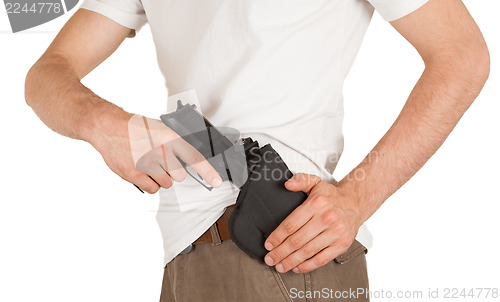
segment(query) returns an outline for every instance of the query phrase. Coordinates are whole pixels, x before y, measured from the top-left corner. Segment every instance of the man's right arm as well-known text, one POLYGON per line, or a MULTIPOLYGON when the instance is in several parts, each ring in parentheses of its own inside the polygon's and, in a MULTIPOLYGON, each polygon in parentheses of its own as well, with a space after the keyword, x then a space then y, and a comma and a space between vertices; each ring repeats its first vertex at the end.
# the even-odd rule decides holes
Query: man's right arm
MULTIPOLYGON (((137 185, 146 192, 155 193, 160 187, 169 188, 173 180, 182 181, 186 175, 184 169, 180 169, 175 157, 170 157, 169 162, 175 162, 170 166, 177 166, 166 173, 148 175, 136 169, 130 150, 129 123, 133 115, 113 104, 99 97, 81 83, 81 79, 112 54, 129 34, 131 30, 97 13, 80 8, 69 20, 46 51, 30 70, 26 78, 25 93, 26 101, 45 124, 53 130, 68 137, 87 141, 101 154, 108 167, 125 180, 137 185)), ((218 187, 220 177, 201 155, 185 152, 193 162, 197 171, 214 186, 218 187)), ((150 128, 159 136, 162 144, 172 138, 175 140, 175 133, 159 122, 151 120, 150 128)), ((166 172, 168 167, 162 167, 166 172)))
POLYGON ((98 115, 103 112, 110 112, 118 120, 123 119, 126 124, 129 118, 127 113, 114 105, 100 98, 82 84, 80 80, 109 56, 118 47, 128 34, 130 30, 101 15, 84 9, 79 9, 63 28, 46 51, 30 70, 26 79, 25 93, 26 101, 46 125, 58 133, 73 138, 85 140, 91 143, 95 137, 93 132, 99 127, 98 123, 102 120, 98 115))

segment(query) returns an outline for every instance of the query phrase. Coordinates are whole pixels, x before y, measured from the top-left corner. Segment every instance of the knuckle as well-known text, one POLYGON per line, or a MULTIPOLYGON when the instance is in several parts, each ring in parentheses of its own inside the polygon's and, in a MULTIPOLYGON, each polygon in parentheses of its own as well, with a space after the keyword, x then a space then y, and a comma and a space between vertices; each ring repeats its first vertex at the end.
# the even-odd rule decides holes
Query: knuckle
POLYGON ((282 261, 281 262, 285 271, 287 271, 295 267, 298 262, 294 259, 291 258, 293 257, 288 257, 282 261))
POLYGON ((323 256, 319 256, 314 258, 314 263, 319 267, 326 265, 329 261, 328 258, 327 258, 323 256))
POLYGON ((301 250, 303 255, 307 258, 309 258, 314 255, 315 251, 311 245, 307 245, 303 247, 302 248, 301 250))
POLYGON ((315 175, 311 175, 303 174, 302 177, 305 181, 306 180, 308 185, 314 185, 318 183, 322 179, 319 176, 315 175))
POLYGON ((337 223, 334 227, 334 232, 337 234, 342 234, 346 232, 347 228, 345 224, 343 223, 337 223))
POLYGON ((322 180, 321 179, 320 177, 316 175, 312 175, 310 178, 310 180, 314 183, 316 183, 322 180))
POLYGON ((201 162, 206 159, 198 152, 192 152, 189 156, 190 164, 197 164, 201 162))
POLYGON ((292 176, 298 179, 303 180, 306 176, 307 178, 307 174, 303 173, 297 173, 292 176))
POLYGON ((283 258, 283 254, 282 254, 281 250, 273 250, 273 252, 271 254, 271 258, 276 262, 278 260, 283 258))
POLYGON ((294 236, 290 237, 290 243, 291 247, 296 249, 301 247, 303 243, 303 241, 301 237, 297 236, 294 236))
POLYGON ((285 220, 283 223, 283 227, 286 232, 289 233, 294 233, 296 228, 295 223, 289 220, 285 220))
POLYGON ((321 219, 323 224, 327 225, 331 225, 332 224, 338 219, 338 215, 335 211, 331 210, 329 210, 322 215, 321 219))
POLYGON ((315 198, 311 201, 312 206, 316 209, 321 209, 327 206, 329 201, 327 197, 323 196, 319 196, 315 198))

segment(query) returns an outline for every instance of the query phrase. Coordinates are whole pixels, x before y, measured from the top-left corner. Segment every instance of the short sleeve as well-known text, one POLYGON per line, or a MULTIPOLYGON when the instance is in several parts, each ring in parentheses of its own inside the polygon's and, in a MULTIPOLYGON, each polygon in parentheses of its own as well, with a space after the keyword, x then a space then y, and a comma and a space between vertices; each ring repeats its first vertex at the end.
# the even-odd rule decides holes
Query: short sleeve
POLYGON ((383 18, 385 20, 390 22, 396 20, 409 14, 416 10, 430 0, 368 0, 383 18))
MULTIPOLYGON (((137 32, 147 23, 147 19, 141 0, 84 0, 80 8, 81 8, 93 11, 109 18, 121 25, 131 29, 137 32)), ((134 34, 131 35, 133 38, 134 34)))

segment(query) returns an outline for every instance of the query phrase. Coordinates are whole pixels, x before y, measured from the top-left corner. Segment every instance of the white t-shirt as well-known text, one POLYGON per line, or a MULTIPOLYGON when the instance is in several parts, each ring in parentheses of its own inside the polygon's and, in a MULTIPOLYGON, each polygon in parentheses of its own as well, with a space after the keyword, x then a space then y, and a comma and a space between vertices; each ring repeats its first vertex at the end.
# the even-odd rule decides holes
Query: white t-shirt
MULTIPOLYGON (((392 21, 404 16, 420 7, 429 0, 205 0, 85 0, 81 7, 102 14, 122 25, 137 31, 147 22, 151 29, 156 48, 159 66, 165 78, 169 96, 195 89, 202 113, 217 127, 230 127, 239 130, 244 137, 249 136, 258 140, 261 146, 269 142, 280 154, 292 172, 302 172, 320 175, 325 181, 334 182, 332 175, 343 149, 342 121, 343 117, 343 82, 357 54, 375 7, 385 20, 392 21)), ((234 203, 238 192, 227 182, 209 197, 200 197, 197 202, 179 203, 176 188, 160 191, 160 205, 157 217, 163 236, 166 264, 207 230, 221 215, 225 207, 234 203)), ((366 246, 371 247, 371 238, 366 228, 361 227, 357 239, 366 246)), ((188 98, 195 98, 192 91, 182 95, 188 98)))

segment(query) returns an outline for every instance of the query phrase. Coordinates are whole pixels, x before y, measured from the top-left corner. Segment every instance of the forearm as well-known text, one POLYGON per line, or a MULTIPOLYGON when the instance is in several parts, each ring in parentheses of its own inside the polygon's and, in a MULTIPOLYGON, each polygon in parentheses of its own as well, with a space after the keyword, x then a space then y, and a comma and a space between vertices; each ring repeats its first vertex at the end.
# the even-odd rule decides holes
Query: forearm
POLYGON ((85 140, 93 144, 97 137, 96 133, 101 133, 112 120, 117 123, 127 123, 130 115, 115 105, 99 97, 82 84, 70 61, 61 55, 50 54, 42 56, 29 72, 26 79, 25 94, 26 101, 45 124, 53 130, 61 134, 72 138, 85 140))
POLYGON ((418 50, 425 63, 426 69, 415 87, 396 121, 365 159, 350 173, 338 183, 334 185, 324 182, 317 176, 298 173, 285 183, 287 190, 306 192, 308 196, 304 203, 291 213, 266 240, 265 247, 270 251, 265 258, 267 265, 276 265, 276 270, 283 273, 291 269, 298 273, 309 272, 327 263, 348 250, 361 226, 382 204, 392 194, 417 172, 441 145, 479 93, 489 74, 489 56, 487 47, 479 29, 461 1, 451 1, 431 0, 415 11, 390 23, 418 50))
POLYGON ((359 225, 367 220, 383 203, 386 199, 396 191, 417 172, 442 144, 467 109, 479 93, 486 80, 489 70, 489 60, 477 60, 473 62, 453 62, 453 58, 447 58, 440 62, 430 62, 411 94, 408 100, 396 121, 380 141, 359 165, 337 184, 343 195, 354 203, 359 210, 360 218, 359 225))

